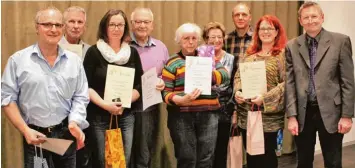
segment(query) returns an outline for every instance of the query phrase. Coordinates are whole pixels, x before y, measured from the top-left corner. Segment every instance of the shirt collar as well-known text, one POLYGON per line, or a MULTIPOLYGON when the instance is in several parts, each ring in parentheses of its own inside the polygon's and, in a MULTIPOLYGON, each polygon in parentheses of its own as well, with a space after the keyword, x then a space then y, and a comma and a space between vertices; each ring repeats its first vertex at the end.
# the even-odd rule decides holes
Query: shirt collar
MULTIPOLYGON (((244 37, 247 36, 252 37, 254 30, 250 25, 248 29, 248 30, 244 36, 244 37)), ((237 30, 234 30, 234 31, 235 36, 239 37, 238 36, 237 30)))
MULTIPOLYGON (((156 46, 156 44, 153 39, 153 37, 152 39, 149 35, 147 43, 142 47, 147 47, 156 46)), ((134 33, 131 33, 131 43, 133 43, 138 46, 139 46, 138 42, 137 41, 134 33)))
POLYGON ((317 36, 313 38, 311 37, 306 33, 306 39, 308 44, 310 45, 311 43, 311 39, 314 39, 319 43, 321 37, 324 31, 323 27, 320 32, 316 35, 317 36))
MULTIPOLYGON (((43 59, 45 59, 42 54, 39 48, 38 43, 36 43, 33 48, 33 50, 32 54, 34 54, 43 59)), ((67 58, 67 57, 66 53, 65 53, 63 48, 61 47, 59 46, 61 45, 57 45, 58 49, 57 47, 58 51, 57 49, 58 53, 58 55, 61 59, 63 57, 67 58)))
MULTIPOLYGON (((60 43, 69 44, 70 44, 65 37, 65 35, 63 35, 60 41, 60 43)), ((80 39, 78 44, 83 45, 84 44, 83 40, 80 39)))

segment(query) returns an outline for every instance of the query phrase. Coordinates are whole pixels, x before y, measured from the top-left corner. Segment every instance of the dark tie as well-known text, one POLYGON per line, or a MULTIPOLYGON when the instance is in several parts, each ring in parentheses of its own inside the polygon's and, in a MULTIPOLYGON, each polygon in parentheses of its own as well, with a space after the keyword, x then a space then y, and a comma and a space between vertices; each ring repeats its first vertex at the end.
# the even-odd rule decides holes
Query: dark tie
POLYGON ((311 38, 310 43, 309 51, 310 57, 310 69, 309 80, 308 91, 309 101, 316 101, 315 85, 314 80, 314 71, 315 67, 316 55, 318 43, 315 38, 311 38))

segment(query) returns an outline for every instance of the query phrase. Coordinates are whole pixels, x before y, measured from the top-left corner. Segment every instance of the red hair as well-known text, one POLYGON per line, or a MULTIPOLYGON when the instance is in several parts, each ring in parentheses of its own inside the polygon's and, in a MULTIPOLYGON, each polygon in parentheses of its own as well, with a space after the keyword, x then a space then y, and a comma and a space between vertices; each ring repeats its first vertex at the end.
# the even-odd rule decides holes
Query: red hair
POLYGON ((278 33, 276 37, 275 36, 275 40, 273 48, 271 50, 271 54, 273 55, 277 55, 285 48, 287 41, 287 37, 284 29, 282 25, 277 17, 272 15, 263 15, 258 21, 256 25, 256 29, 253 36, 253 41, 250 47, 246 51, 248 55, 251 55, 261 51, 262 47, 262 43, 259 37, 259 34, 258 34, 260 27, 260 25, 262 21, 266 21, 270 24, 274 26, 276 31, 278 31, 278 33))

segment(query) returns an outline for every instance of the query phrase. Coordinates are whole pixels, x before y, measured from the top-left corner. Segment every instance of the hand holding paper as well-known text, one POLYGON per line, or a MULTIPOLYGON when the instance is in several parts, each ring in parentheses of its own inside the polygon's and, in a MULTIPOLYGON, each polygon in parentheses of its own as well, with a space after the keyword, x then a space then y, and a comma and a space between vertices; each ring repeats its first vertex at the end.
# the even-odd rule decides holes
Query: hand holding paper
POLYGON ((45 135, 39 132, 28 127, 24 132, 23 134, 25 138, 27 143, 30 144, 38 145, 46 141, 44 139, 46 136, 45 135))
POLYGON ((259 106, 261 106, 263 103, 263 99, 264 99, 262 95, 258 95, 258 96, 251 98, 251 102, 259 106))
MULTIPOLYGON (((65 152, 66 152, 69 147, 73 142, 72 140, 61 139, 55 138, 44 138, 45 142, 41 144, 41 146, 42 148, 55 153, 60 155, 63 156, 65 152)), ((38 144, 37 146, 39 147, 38 144)))
POLYGON ((155 104, 161 103, 162 102, 162 98, 161 93, 160 91, 164 89, 165 85, 163 81, 159 78, 157 77, 156 68, 154 67, 145 72, 141 77, 142 81, 142 86, 143 110, 155 104))
POLYGON ((163 80, 159 78, 158 83, 156 86, 156 88, 158 91, 162 91, 165 87, 165 84, 163 80))
POLYGON ((183 96, 176 95, 173 97, 173 101, 179 106, 186 106, 190 105, 193 100, 194 100, 199 96, 200 96, 202 91, 198 89, 194 89, 192 93, 186 94, 183 96))

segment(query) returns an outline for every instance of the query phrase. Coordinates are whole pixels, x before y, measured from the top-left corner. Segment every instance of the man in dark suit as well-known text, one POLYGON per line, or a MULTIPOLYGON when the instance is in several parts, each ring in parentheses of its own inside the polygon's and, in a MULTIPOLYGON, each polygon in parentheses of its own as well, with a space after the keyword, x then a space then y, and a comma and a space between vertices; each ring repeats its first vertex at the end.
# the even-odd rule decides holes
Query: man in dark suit
POLYGON ((298 12, 299 16, 299 21, 306 33, 288 42, 286 50, 287 81, 286 86, 287 115, 289 120, 288 128, 295 137, 298 155, 298 168, 308 168, 313 167, 314 153, 314 148, 316 141, 316 132, 318 132, 321 147, 324 160, 324 166, 328 168, 341 168, 342 144, 343 136, 351 130, 354 113, 355 90, 354 87, 354 67, 352 57, 351 42, 349 37, 342 34, 330 32, 322 28, 322 24, 324 20, 324 15, 319 5, 314 2, 306 2, 300 8, 298 12))

